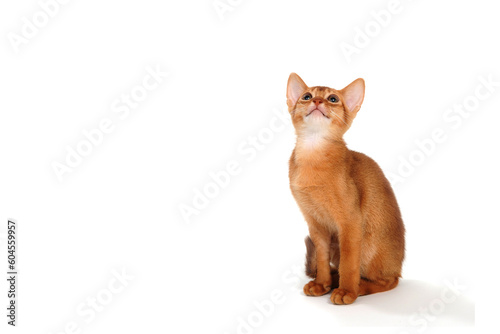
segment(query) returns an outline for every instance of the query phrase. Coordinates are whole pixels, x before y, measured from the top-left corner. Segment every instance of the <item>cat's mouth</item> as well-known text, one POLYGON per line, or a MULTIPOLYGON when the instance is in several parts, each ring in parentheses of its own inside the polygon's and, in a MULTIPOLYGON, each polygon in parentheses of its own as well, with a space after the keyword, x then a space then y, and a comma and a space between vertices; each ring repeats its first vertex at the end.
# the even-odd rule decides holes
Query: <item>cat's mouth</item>
POLYGON ((321 113, 324 117, 329 118, 328 116, 319 109, 316 108, 314 109, 305 116, 307 117, 316 112, 319 113, 321 113))

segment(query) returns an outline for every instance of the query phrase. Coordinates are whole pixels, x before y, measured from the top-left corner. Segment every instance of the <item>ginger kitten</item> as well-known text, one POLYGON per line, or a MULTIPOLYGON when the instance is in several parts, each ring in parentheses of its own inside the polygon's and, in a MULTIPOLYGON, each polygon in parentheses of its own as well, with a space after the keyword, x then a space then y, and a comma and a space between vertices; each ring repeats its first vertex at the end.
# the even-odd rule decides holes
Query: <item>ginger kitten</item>
POLYGON ((324 295, 332 289, 331 301, 335 304, 352 304, 358 296, 389 290, 397 286, 401 273, 405 244, 404 237, 405 229, 393 190, 377 163, 366 155, 348 149, 342 137, 350 127, 363 102, 365 85, 363 79, 357 79, 341 90, 320 86, 308 87, 297 74, 292 73, 288 79, 287 94, 287 103, 297 135, 296 145, 289 162, 289 174, 291 190, 308 224, 309 235, 306 239, 306 273, 314 279, 304 286, 304 294, 311 296, 324 295))

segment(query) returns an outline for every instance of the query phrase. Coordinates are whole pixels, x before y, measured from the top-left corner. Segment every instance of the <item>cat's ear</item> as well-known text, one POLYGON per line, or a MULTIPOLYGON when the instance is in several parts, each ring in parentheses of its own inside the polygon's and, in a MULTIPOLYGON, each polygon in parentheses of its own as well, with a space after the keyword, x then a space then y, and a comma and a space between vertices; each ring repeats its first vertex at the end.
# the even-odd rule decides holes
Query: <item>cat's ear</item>
POLYGON ((308 88, 307 86, 301 78, 295 73, 291 73, 288 80, 287 89, 287 104, 289 108, 293 108, 303 92, 308 88))
POLYGON ((344 101, 349 113, 356 114, 359 110, 363 101, 364 97, 365 89, 365 83, 362 78, 358 78, 341 90, 341 92, 344 98, 344 101))

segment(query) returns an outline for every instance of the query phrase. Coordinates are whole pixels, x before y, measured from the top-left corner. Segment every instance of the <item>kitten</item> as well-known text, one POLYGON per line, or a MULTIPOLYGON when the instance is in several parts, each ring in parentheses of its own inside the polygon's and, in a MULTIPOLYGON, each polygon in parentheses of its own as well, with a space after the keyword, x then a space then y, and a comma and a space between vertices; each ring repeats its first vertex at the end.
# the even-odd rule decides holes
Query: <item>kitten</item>
POLYGON ((315 279, 304 285, 304 294, 311 296, 324 295, 332 289, 331 301, 335 304, 352 304, 358 296, 390 290, 397 286, 401 273, 405 243, 404 236, 405 230, 398 205, 392 189, 379 166, 368 156, 348 149, 342 137, 350 127, 363 102, 365 86, 363 79, 357 79, 341 90, 320 86, 308 87, 297 74, 293 73, 289 77, 287 89, 287 103, 297 135, 296 145, 289 162, 289 174, 291 190, 307 222, 310 236, 306 238, 306 274, 315 279))

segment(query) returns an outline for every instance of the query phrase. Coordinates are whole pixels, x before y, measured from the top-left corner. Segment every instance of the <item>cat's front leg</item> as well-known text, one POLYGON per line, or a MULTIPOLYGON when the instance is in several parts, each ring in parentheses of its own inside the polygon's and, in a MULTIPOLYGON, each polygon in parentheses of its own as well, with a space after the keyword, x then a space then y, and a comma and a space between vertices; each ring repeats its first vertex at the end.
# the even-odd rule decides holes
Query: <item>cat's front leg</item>
POLYGON ((339 276, 339 287, 332 292, 331 301, 335 304, 340 305, 353 303, 358 297, 360 277, 360 268, 361 248, 362 238, 361 217, 351 218, 350 221, 345 220, 345 224, 342 224, 339 229, 339 245, 340 253, 339 276))
POLYGON ((303 290, 306 295, 311 296, 319 296, 328 293, 332 287, 332 281, 330 263, 330 249, 331 237, 328 231, 315 223, 313 219, 307 218, 309 227, 310 237, 314 245, 316 256, 316 278, 305 285, 303 290))

